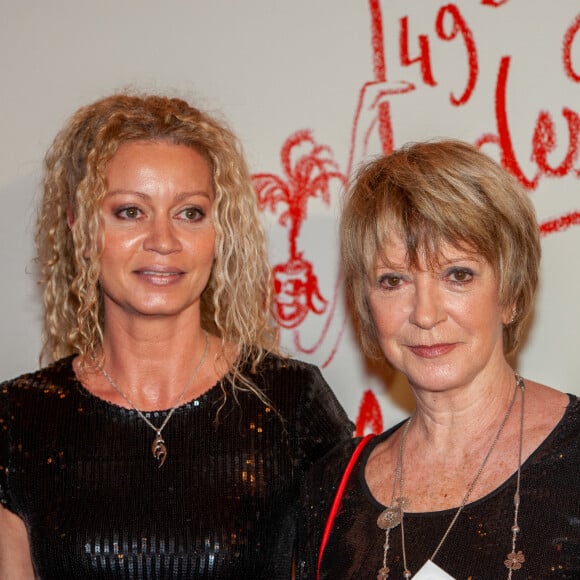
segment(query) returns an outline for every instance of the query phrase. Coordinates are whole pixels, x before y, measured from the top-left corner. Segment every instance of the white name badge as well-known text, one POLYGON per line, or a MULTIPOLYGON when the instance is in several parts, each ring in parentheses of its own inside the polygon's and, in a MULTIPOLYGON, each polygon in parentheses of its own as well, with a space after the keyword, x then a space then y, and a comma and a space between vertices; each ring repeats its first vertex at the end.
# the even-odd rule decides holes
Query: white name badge
POLYGON ((455 580, 452 576, 448 574, 434 563, 429 559, 413 577, 412 576, 413 580, 455 580))

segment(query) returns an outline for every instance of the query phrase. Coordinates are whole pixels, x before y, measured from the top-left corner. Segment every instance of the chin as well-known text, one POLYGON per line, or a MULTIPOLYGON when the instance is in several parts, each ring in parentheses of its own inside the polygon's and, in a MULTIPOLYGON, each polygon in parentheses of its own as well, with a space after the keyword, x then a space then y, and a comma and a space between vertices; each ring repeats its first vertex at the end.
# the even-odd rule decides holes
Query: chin
POLYGON ((437 368, 423 369, 406 372, 403 370, 400 371, 407 376, 409 382, 419 388, 435 392, 443 392, 454 388, 461 383, 465 384, 468 380, 466 375, 446 366, 446 368, 437 368))
POLYGON ((150 317, 174 316, 180 314, 188 309, 189 305, 183 305, 169 304, 149 303, 147 304, 133 305, 133 312, 139 315, 150 317))

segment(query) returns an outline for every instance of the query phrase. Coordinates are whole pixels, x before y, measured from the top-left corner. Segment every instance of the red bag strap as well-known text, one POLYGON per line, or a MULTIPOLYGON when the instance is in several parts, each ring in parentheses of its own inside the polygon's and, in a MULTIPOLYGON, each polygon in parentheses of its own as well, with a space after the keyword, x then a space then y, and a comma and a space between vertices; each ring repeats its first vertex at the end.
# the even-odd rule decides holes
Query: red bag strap
POLYGON ((357 445, 346 467, 339 485, 329 514, 323 534, 319 553, 316 578, 319 580, 321 564, 324 550, 333 527, 334 520, 339 510, 344 490, 360 454, 366 445, 374 436, 372 433, 364 437, 357 445))

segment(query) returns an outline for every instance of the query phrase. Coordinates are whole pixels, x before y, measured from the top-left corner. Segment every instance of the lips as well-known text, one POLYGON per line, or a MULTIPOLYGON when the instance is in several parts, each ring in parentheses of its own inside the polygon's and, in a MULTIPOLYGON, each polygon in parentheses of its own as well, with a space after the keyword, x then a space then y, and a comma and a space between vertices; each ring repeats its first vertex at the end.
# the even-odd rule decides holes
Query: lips
POLYGON ((179 279, 184 273, 183 271, 178 269, 160 267, 162 268, 143 268, 134 271, 139 277, 157 285, 164 285, 169 284, 179 279))
POLYGON ((181 272, 175 271, 169 271, 163 272, 152 270, 140 270, 142 271, 137 271, 137 273, 142 275, 149 276, 173 276, 181 274, 181 272))
POLYGON ((441 343, 443 344, 425 345, 417 345, 409 346, 409 348, 413 353, 422 358, 428 358, 430 359, 439 357, 449 353, 456 347, 456 343, 441 343))

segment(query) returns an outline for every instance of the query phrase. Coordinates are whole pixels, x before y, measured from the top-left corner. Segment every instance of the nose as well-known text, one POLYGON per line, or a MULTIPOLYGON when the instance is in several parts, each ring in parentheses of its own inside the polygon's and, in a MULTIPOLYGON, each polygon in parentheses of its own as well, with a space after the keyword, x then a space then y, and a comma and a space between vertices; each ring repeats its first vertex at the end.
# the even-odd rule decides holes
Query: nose
POLYGON ((144 249, 149 251, 156 252, 160 254, 170 254, 181 250, 181 242, 175 230, 175 225, 171 223, 170 219, 164 216, 157 216, 151 220, 144 243, 144 249))
POLYGON ((443 301, 440 289, 435 281, 430 277, 416 282, 415 286, 414 299, 411 311, 410 318, 411 322, 420 328, 428 330, 434 327, 445 319, 446 315, 443 301))

